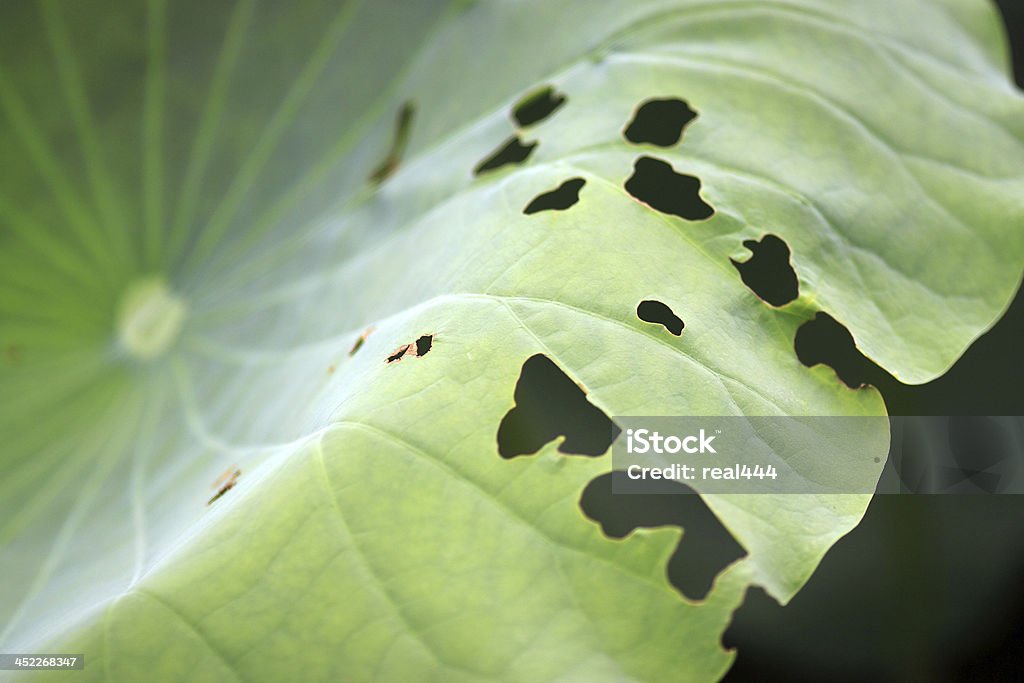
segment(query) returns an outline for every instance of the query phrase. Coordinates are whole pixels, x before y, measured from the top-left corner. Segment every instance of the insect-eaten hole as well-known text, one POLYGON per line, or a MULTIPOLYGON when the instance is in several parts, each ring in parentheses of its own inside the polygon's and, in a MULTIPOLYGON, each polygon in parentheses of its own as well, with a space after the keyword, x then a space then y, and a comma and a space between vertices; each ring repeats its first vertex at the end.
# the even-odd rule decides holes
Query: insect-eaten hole
POLYGON ((802 363, 810 368, 820 363, 832 367, 843 382, 851 388, 859 388, 869 383, 875 378, 887 374, 873 362, 868 359, 857 349, 853 338, 848 329, 826 313, 820 311, 814 318, 800 326, 795 334, 794 346, 797 356, 802 363))
POLYGON ((395 173, 400 164, 407 145, 416 106, 410 101, 406 101, 402 106, 397 114, 394 132, 390 148, 388 153, 383 160, 371 173, 369 178, 372 183, 379 184, 395 173))
POLYGON ((433 339, 432 335, 423 335, 417 339, 415 343, 415 348, 416 356, 419 357, 425 356, 431 349, 433 339))
POLYGON ((780 307, 796 299, 799 295, 799 285, 797 276, 790 260, 790 250, 785 241, 773 234, 766 234, 760 241, 747 240, 742 243, 752 254, 748 260, 742 262, 730 259, 738 271, 743 282, 760 298, 775 307, 780 307))
POLYGON ((626 191, 635 198, 664 213, 674 215, 686 220, 697 221, 707 219, 715 213, 713 207, 703 201, 699 194, 701 183, 699 179, 693 176, 677 173, 668 162, 644 155, 634 163, 634 172, 625 184, 626 191))
POLYGON ((698 116, 683 99, 672 99, 653 99, 645 101, 637 110, 632 120, 624 131, 624 135, 628 141, 637 144, 651 144, 664 147, 668 147, 678 143, 686 126, 698 116))
POLYGON ((564 182, 556 189, 537 196, 524 208, 523 213, 528 215, 549 210, 561 211, 569 208, 579 201, 579 193, 586 181, 582 178, 573 178, 564 182))
POLYGON ((674 524, 683 528, 683 535, 668 563, 667 570, 668 580, 690 600, 701 600, 705 598, 711 589, 716 576, 729 565, 745 556, 746 552, 711 511, 701 496, 683 482, 664 481, 675 493, 641 494, 612 493, 615 477, 626 478, 626 472, 617 471, 601 475, 590 482, 584 490, 579 503, 584 514, 600 524, 605 534, 614 538, 623 538, 638 527, 656 527, 674 524))
POLYGON ((524 163, 539 143, 535 142, 524 144, 518 136, 513 136, 506 141, 493 153, 478 164, 474 169, 475 175, 494 170, 506 165, 524 163))
POLYGON ((514 392, 515 405, 502 419, 497 432, 498 453, 506 459, 536 453, 546 444, 561 436, 565 437, 558 449, 561 453, 596 457, 606 452, 621 430, 605 413, 587 400, 585 392, 549 358, 542 354, 537 354, 524 361, 514 392))
POLYGON ((513 116, 518 126, 523 127, 529 126, 544 120, 565 104, 567 99, 564 94, 556 92, 553 87, 548 86, 540 90, 525 96, 513 107, 513 116))
POLYGON ((659 301, 653 300, 647 300, 640 302, 637 308, 637 315, 642 321, 655 324, 659 324, 663 326, 672 334, 676 336, 680 336, 685 326, 683 320, 676 315, 669 306, 659 301))
POLYGON ((406 358, 412 358, 425 356, 431 350, 433 343, 433 335, 425 334, 416 339, 414 342, 404 344, 400 346, 387 356, 385 363, 390 364, 398 362, 406 358))

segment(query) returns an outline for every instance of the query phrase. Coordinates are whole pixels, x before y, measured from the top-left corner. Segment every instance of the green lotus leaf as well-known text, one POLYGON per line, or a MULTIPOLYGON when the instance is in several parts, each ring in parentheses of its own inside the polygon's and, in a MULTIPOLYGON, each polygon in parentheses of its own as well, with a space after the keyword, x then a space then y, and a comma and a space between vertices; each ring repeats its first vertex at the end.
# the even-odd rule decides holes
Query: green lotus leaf
MULTIPOLYGON (((1002 314, 1020 280, 1024 258, 1024 101, 1008 80, 1005 39, 995 10, 980 0, 761 1, 727 0, 396 2, 76 3, 47 1, 0 6, 0 458, 0 651, 84 653, 86 680, 709 680, 723 675, 733 656, 719 641, 747 587, 758 584, 783 603, 795 594, 833 543, 858 523, 868 495, 703 495, 703 500, 747 554, 721 571, 706 599, 684 597, 666 579, 666 564, 685 528, 643 529, 613 540, 579 509, 582 490, 611 467, 610 458, 573 456, 565 432, 532 454, 503 459, 497 438, 528 359, 540 354, 583 390, 590 409, 606 415, 885 415, 877 390, 846 388, 827 366, 804 367, 792 348, 797 328, 823 310, 847 326, 863 353, 909 384, 937 378, 1002 314), (749 289, 737 268, 769 234, 785 244, 798 286, 796 299, 772 306, 749 289), (637 315, 640 302, 658 301, 684 325, 680 334, 637 315), (645 122, 658 109, 669 124, 645 122)), ((836 454, 838 462, 861 463, 886 455, 885 432, 836 454)))

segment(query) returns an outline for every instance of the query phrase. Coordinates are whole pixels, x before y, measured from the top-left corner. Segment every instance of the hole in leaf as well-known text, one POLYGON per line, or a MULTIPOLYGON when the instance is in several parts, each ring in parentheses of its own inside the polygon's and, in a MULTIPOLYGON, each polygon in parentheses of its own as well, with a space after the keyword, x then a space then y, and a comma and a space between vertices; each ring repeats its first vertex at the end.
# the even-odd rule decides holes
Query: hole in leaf
POLYGON ((397 169, 400 163, 407 144, 415 111, 415 107, 411 101, 407 101, 402 106, 397 115, 394 134, 390 150, 382 162, 370 175, 371 182, 378 184, 390 177, 397 169))
POLYGON ((401 360, 410 349, 411 345, 409 344, 405 344, 397 348, 391 355, 389 355, 386 360, 386 363, 390 364, 401 360))
POLYGON ((625 190, 635 198, 647 204, 658 211, 694 221, 707 219, 714 214, 714 209, 702 200, 698 193, 701 187, 700 180, 693 176, 676 173, 668 162, 645 156, 637 160, 634 165, 634 172, 625 184, 625 190))
POLYGON ((766 234, 760 241, 747 240, 742 243, 753 254, 748 260, 741 262, 730 259, 738 271, 743 282, 760 298, 773 306, 782 306, 796 299, 799 294, 799 283, 795 272, 790 261, 790 250, 785 241, 773 234, 766 234))
POLYGON ((431 350, 432 344, 432 335, 423 335, 417 339, 415 343, 416 347, 416 356, 421 357, 427 354, 431 350))
POLYGON ((547 443, 561 436, 566 437, 558 449, 561 453, 594 456, 599 456, 606 452, 620 431, 617 425, 602 411, 587 400, 585 392, 549 358, 538 353, 525 361, 514 392, 515 406, 503 417, 497 432, 498 449, 501 457, 508 458, 536 453, 547 443))
POLYGON ((861 354, 857 349, 853 338, 849 331, 827 313, 819 312, 813 319, 803 324, 797 331, 794 342, 795 351, 800 361, 809 367, 819 364, 824 364, 832 367, 843 382, 851 388, 858 388, 868 383, 877 366, 861 354))
POLYGON ((671 333, 676 336, 680 336, 685 326, 684 322, 677 316, 674 313, 669 306, 659 301, 651 300, 645 300, 640 303, 637 308, 637 314, 639 318, 645 322, 663 325, 671 333))
POLYGON ((668 563, 667 572, 669 581, 691 600, 700 600, 706 597, 711 588, 715 577, 730 564, 746 555, 745 551, 715 516, 701 497, 690 487, 680 482, 668 481, 664 482, 679 490, 677 494, 613 494, 613 477, 627 477, 625 472, 618 471, 601 475, 590 482, 581 496, 580 506, 585 515, 601 524, 604 534, 614 538, 623 538, 636 528, 675 525, 683 527, 683 536, 668 563))
POLYGON ((579 192, 585 184, 585 180, 581 178, 574 178, 564 182, 556 189, 536 196, 524 209, 523 213, 528 215, 549 210, 564 210, 579 202, 579 192))
POLYGON ((639 108, 624 132, 626 139, 635 144, 648 143, 665 147, 675 145, 680 139, 685 128, 698 115, 682 99, 655 99, 644 102, 639 108))
POLYGON ((428 334, 421 336, 413 342, 401 345, 386 358, 386 363, 391 364, 408 357, 421 357, 427 354, 431 350, 433 341, 433 335, 428 334))
POLYGON ((547 118, 566 102, 566 95, 557 92, 550 86, 527 96, 514 106, 513 116, 518 125, 522 127, 533 125, 547 118))
POLYGON ((517 135, 509 139, 496 151, 477 165, 474 170, 474 174, 478 175, 510 164, 520 164, 526 160, 537 146, 538 142, 532 142, 524 145, 517 135))

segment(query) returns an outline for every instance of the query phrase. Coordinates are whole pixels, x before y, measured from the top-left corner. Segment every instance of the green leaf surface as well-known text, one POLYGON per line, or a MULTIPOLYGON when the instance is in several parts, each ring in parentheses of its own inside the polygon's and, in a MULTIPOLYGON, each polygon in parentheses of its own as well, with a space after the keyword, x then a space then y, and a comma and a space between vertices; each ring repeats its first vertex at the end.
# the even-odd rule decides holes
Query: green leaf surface
MULTIPOLYGON (((723 675, 732 658, 718 640, 748 585, 760 585, 781 602, 793 597, 830 546, 858 523, 869 497, 706 495, 704 500, 748 554, 720 573, 707 600, 689 601, 668 584, 665 569, 681 530, 645 529, 614 541, 579 510, 580 493, 611 461, 560 454, 560 438, 531 456, 503 460, 495 439, 525 360, 541 352, 584 389, 590 402, 609 415, 883 415, 885 406, 875 389, 848 390, 827 366, 804 367, 792 349, 797 327, 824 309, 849 328, 861 351, 907 383, 937 378, 1002 313, 1020 280, 1024 258, 1024 103, 1006 76, 1006 47, 995 10, 982 1, 723 1, 237 2, 60 3, 0 5, 0 445, 0 651, 85 652, 87 680, 709 680, 723 675), (689 222, 639 203, 624 187, 643 155, 697 178, 714 217, 689 222), (743 243, 770 233, 787 241, 801 295, 783 308, 770 307, 746 287, 730 261, 750 256, 743 243), (643 101, 682 98, 698 114, 672 146, 630 143, 622 134, 643 101), (521 130, 512 115, 516 105, 547 86, 568 99, 548 117, 521 130), (533 199, 572 178, 584 179, 578 203, 563 211, 522 212, 533 199), (537 146, 525 162, 474 175, 474 169, 513 135, 537 146), (636 317, 641 300, 663 301, 686 323, 681 337, 636 317), (210 482, 228 466, 242 470, 236 484, 210 505, 210 482), (433 335, 429 353, 384 361, 423 335, 433 335), (407 106, 408 129, 394 139, 407 106)), ((886 453, 887 434, 850 446, 838 460, 862 464, 886 453)))

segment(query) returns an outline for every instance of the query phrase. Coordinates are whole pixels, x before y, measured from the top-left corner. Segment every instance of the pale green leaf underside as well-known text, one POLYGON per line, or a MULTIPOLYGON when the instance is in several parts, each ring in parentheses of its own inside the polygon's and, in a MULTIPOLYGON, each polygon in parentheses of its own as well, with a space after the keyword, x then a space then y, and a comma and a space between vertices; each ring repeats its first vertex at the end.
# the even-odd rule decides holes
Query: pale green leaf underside
MULTIPOLYGON (((0 650, 86 651, 88 680, 290 680, 387 680, 712 680, 730 664, 718 640, 747 585, 760 584, 781 601, 793 596, 834 541, 858 523, 867 496, 707 497, 709 505, 750 554, 723 572, 706 602, 689 603, 667 584, 664 567, 680 532, 663 528, 612 541, 578 510, 579 492, 609 461, 561 456, 550 443, 536 456, 503 461, 494 441, 524 359, 547 354, 608 414, 883 414, 875 390, 848 391, 827 367, 804 368, 793 353, 794 331, 820 309, 848 325, 862 351, 902 379, 920 383, 940 375, 1001 313, 1021 277, 1024 105, 1005 75, 1005 46, 994 10, 982 2, 686 2, 301 3, 154 2, 103 12, 93 3, 5 3, 0 10, 0 342, 0 439, 5 475, 0 483, 0 650), (641 153, 661 158, 699 178, 716 217, 698 225, 660 214, 632 199, 622 187, 641 153), (728 258, 746 258, 741 243, 771 231, 791 247, 802 297, 782 310, 771 309, 744 287, 728 258), (523 95, 549 83, 569 97, 566 106, 522 135, 541 144, 526 165, 474 178, 472 168, 514 132, 509 109, 523 95), (700 113, 680 144, 668 149, 628 144, 621 133, 639 103, 653 97, 682 97, 700 113), (365 181, 390 148, 395 114, 406 100, 416 107, 411 139, 399 172, 375 190, 365 181), (567 211, 522 215, 528 201, 572 176, 586 179, 578 204, 567 211), (667 302, 687 323, 680 339, 635 317, 639 300, 667 302), (207 509, 211 480, 232 462, 244 470, 237 486, 207 509), (435 335, 431 353, 387 366, 388 353, 426 333, 435 335), (377 329, 351 358, 347 350, 369 324, 377 329)), ((884 455, 885 434, 874 444, 850 444, 850 463, 884 455)))

